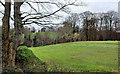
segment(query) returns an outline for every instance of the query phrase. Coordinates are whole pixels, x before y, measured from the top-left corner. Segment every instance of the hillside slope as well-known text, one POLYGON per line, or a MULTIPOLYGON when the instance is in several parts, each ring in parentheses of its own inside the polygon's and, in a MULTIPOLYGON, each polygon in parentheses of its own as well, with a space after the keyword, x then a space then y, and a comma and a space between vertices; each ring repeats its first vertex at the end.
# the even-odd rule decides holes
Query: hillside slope
POLYGON ((95 72, 104 71, 111 72, 116 71, 114 72, 118 71, 118 41, 80 41, 82 42, 77 42, 65 43, 53 45, 46 46, 40 47, 32 47, 28 49, 31 49, 36 56, 40 59, 47 62, 49 65, 50 66, 49 71, 53 71, 51 69, 51 66, 56 65, 59 70, 64 71, 75 71, 79 72, 88 71, 94 72, 95 70, 95 72))

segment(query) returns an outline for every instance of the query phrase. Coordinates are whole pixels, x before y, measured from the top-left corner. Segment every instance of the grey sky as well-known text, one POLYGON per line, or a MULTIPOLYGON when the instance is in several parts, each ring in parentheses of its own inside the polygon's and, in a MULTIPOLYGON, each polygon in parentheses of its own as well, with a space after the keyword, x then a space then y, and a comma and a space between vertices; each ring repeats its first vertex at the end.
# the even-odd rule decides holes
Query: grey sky
MULTIPOLYGON (((81 6, 77 7, 73 6, 70 6, 71 11, 74 13, 80 13, 85 11, 98 12, 106 12, 111 10, 118 11, 118 1, 120 0, 80 0, 82 1, 86 4, 88 5, 86 6, 81 6)), ((57 12, 61 15, 66 16, 66 14, 62 12, 57 12)), ((2 9, 0 5, 0 10, 4 9, 3 8, 2 9)), ((0 19, 0 26, 2 24, 0 19)), ((64 2, 65 1, 67 0, 60 0, 64 2)), ((1 15, 3 14, 0 14, 0 17, 3 17, 1 15)), ((26 9, 26 8, 25 7, 25 9, 26 9)))
MULTIPOLYGON (((118 1, 120 0, 78 0, 83 2, 88 6, 78 6, 80 7, 73 6, 69 6, 71 11, 74 13, 80 13, 86 11, 90 11, 94 13, 94 12, 97 13, 102 12, 106 12, 112 10, 116 11, 117 13, 118 9, 118 1)), ((65 16, 68 14, 62 12, 58 12, 58 14, 65 16)), ((56 10, 56 7, 52 7, 53 9, 51 10, 56 10)), ((64 4, 64 1, 67 1, 65 0, 60 0, 63 1, 64 4)), ((28 7, 27 9, 29 9, 28 7)), ((43 1, 44 1, 45 0, 43 0, 43 1)), ((24 8, 23 9, 24 11, 24 8)), ((26 11, 26 8, 25 9, 26 11)))
POLYGON ((106 12, 111 10, 118 11, 118 1, 120 0, 81 0, 87 4, 87 6, 75 7, 72 6, 71 10, 78 13, 81 12, 87 11, 96 12, 106 12))

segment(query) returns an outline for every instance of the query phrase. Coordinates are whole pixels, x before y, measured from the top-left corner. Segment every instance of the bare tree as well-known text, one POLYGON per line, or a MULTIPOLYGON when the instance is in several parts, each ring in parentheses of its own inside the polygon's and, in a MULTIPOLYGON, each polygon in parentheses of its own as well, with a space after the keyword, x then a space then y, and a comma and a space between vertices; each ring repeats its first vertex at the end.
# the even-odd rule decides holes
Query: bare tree
POLYGON ((22 31, 21 30, 23 26, 21 26, 22 22, 20 10, 21 5, 25 2, 16 2, 16 0, 14 2, 14 26, 15 34, 14 41, 12 42, 14 42, 12 54, 12 66, 15 66, 15 60, 16 50, 20 42, 20 36, 22 36, 22 31))
POLYGON ((92 13, 89 11, 85 11, 87 12, 83 12, 81 15, 81 18, 83 18, 83 31, 85 34, 87 39, 86 39, 88 42, 88 38, 89 28, 89 21, 91 18, 92 13))
POLYGON ((77 23, 80 22, 79 18, 80 20, 79 15, 80 14, 74 13, 71 14, 71 15, 67 17, 65 21, 63 23, 64 25, 68 25, 72 27, 73 29, 73 33, 77 32, 79 28, 77 28, 77 23))
POLYGON ((54 15, 56 16, 56 13, 60 11, 61 10, 67 13, 69 13, 68 10, 67 6, 72 5, 78 6, 78 4, 76 4, 76 2, 77 0, 71 2, 69 1, 70 2, 65 1, 65 3, 57 0, 56 1, 52 0, 54 1, 50 0, 52 1, 45 1, 45 2, 37 0, 32 2, 31 0, 31 2, 27 2, 24 0, 20 1, 22 2, 16 2, 19 0, 14 0, 14 5, 13 3, 14 9, 14 17, 13 19, 11 15, 10 17, 11 13, 10 15, 11 3, 9 2, 6 1, 8 0, 5 0, 5 4, 0 1, 0 2, 5 8, 5 12, 2 14, 4 14, 3 21, 3 30, 2 28, 3 33, 2 37, 3 45, 2 44, 3 48, 3 55, 4 53, 3 60, 3 67, 6 67, 10 65, 10 62, 8 60, 8 54, 9 56, 10 52, 8 52, 10 47, 9 40, 9 27, 10 29, 9 18, 11 18, 14 22, 14 27, 15 33, 13 41, 12 59, 12 65, 14 68, 15 64, 15 58, 16 50, 19 45, 20 41, 20 37, 22 33, 23 24, 24 25, 32 24, 34 23, 38 25, 41 24, 45 25, 42 23, 41 22, 42 19, 42 22, 46 22, 46 18, 49 18, 54 15), (25 12, 23 11, 22 13, 20 9, 23 4, 27 4, 31 9, 33 12, 25 12), (50 5, 54 5, 58 7, 58 9, 54 11, 51 11, 47 9, 50 9, 45 7, 47 6, 49 7, 50 5), (41 12, 40 13, 41 9, 45 9, 43 10, 47 12, 41 12), (35 3, 37 6, 37 10, 34 6, 35 3), (51 12, 49 14, 48 10, 49 11, 51 12))
MULTIPOLYGON (((4 4, 0 1, 3 6, 5 7, 4 16, 2 20, 3 23, 2 28, 2 65, 3 69, 11 66, 11 49, 9 37, 10 23, 10 15, 11 7, 11 3, 9 2, 5 2, 5 4, 4 4)), ((5 0, 5 1, 6 1, 7 0, 5 0)))

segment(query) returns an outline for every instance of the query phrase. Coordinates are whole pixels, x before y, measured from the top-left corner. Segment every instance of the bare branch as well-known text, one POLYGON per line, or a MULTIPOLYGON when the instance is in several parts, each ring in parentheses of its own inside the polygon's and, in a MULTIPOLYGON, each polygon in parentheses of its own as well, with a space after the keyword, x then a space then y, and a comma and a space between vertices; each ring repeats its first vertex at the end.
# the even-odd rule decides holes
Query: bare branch
POLYGON ((5 7, 5 5, 1 0, 0 3, 3 4, 1 5, 5 7))
MULTIPOLYGON (((47 17, 48 17, 55 14, 64 8, 70 5, 73 5, 75 3, 70 3, 72 4, 65 5, 60 8, 54 12, 50 14, 42 16, 37 16, 29 18, 28 18, 24 21, 22 22, 26 22, 30 19, 41 19, 47 17)), ((35 15, 34 13, 33 15, 35 15)), ((28 14, 27 16, 29 16, 28 14)))
POLYGON ((4 14, 1 10, 0 13, 4 15, 4 14))
POLYGON ((54 2, 33 2, 31 3, 43 4, 53 4, 57 6, 58 6, 58 4, 54 2))
MULTIPOLYGON (((35 13, 29 13, 29 12, 22 13, 22 16, 24 14, 26 15, 20 18, 22 19, 22 21, 24 24, 30 24, 31 23, 31 24, 34 23, 37 24, 38 22, 40 25, 41 23, 39 23, 38 21, 37 22, 36 21, 29 22, 29 21, 37 19, 36 20, 42 20, 43 18, 49 17, 56 14, 57 12, 61 11, 61 10, 67 13, 70 13, 70 12, 68 12, 68 10, 66 11, 67 8, 66 7, 70 5, 75 5, 76 6, 79 6, 75 4, 79 2, 76 2, 77 0, 73 1, 71 4, 69 1, 68 3, 64 3, 62 4, 62 2, 58 1, 57 2, 52 2, 52 1, 45 1, 45 2, 41 2, 41 1, 34 1, 33 2, 31 1, 31 3, 28 2, 26 2, 30 6, 30 8, 32 8, 35 11, 35 13), (42 4, 52 4, 52 5, 56 5, 59 9, 51 13, 50 13, 48 11, 49 8, 46 9, 45 5, 42 4), (39 12, 39 6, 42 6, 43 9, 47 12, 47 14, 44 12, 42 13, 42 12, 39 12), (38 5, 38 10, 37 9, 33 7, 33 5, 31 3, 36 3, 38 5), (49 13, 49 14, 48 14, 49 13), (29 23, 28 22, 29 22, 29 23)), ((82 4, 82 3, 81 3, 82 4)))
POLYGON ((36 13, 37 11, 29 2, 26 2, 36 13))

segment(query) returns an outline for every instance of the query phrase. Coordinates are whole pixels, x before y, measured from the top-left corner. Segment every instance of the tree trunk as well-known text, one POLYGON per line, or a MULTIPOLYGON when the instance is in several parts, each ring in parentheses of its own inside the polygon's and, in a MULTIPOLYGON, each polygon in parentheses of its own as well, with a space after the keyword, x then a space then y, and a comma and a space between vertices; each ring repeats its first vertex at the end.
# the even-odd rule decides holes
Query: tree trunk
POLYGON ((20 8, 23 3, 24 2, 14 2, 14 20, 15 18, 14 23, 14 25, 15 35, 13 43, 14 42, 13 48, 12 61, 12 66, 15 66, 15 60, 16 50, 19 45, 20 41, 20 37, 22 33, 21 28, 22 30, 22 21, 21 17, 20 8))
POLYGON ((2 20, 3 23, 2 28, 2 65, 3 69, 11 66, 11 60, 10 62, 11 58, 11 49, 10 44, 9 40, 10 42, 9 37, 10 23, 10 17, 11 7, 11 3, 9 2, 5 2, 5 7, 4 16, 2 20))

